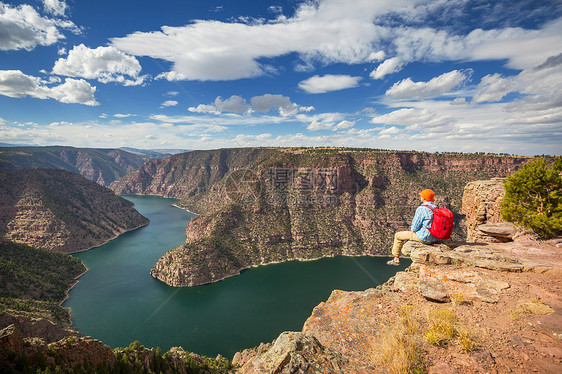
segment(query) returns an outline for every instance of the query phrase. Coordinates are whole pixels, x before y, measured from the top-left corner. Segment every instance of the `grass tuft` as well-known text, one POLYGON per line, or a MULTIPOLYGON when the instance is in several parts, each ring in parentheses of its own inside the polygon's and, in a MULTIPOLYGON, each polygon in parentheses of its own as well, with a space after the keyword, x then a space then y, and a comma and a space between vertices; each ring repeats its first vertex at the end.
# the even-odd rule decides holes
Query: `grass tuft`
POLYGON ((462 326, 457 328, 457 341, 460 347, 464 352, 469 353, 479 349, 479 345, 476 340, 474 332, 466 326, 462 326))
POLYGON ((454 306, 458 306, 466 304, 469 304, 469 301, 467 301, 464 294, 462 293, 454 293, 450 295, 451 302, 454 306))
POLYGON ((516 308, 510 311, 510 315, 515 319, 520 319, 532 314, 535 315, 544 315, 554 313, 554 310, 550 307, 541 299, 536 297, 531 297, 528 301, 524 301, 519 303, 516 308))
POLYGON ((400 311, 400 322, 389 330, 376 345, 376 353, 374 359, 374 364, 385 367, 389 373, 396 374, 419 373, 424 371, 422 342, 420 338, 420 324, 414 315, 412 306, 403 306, 400 311))
POLYGON ((456 335, 456 330, 455 326, 457 322, 457 319, 453 311, 446 308, 441 308, 437 309, 432 309, 427 312, 427 330, 425 336, 429 343, 440 346, 453 339, 456 335))

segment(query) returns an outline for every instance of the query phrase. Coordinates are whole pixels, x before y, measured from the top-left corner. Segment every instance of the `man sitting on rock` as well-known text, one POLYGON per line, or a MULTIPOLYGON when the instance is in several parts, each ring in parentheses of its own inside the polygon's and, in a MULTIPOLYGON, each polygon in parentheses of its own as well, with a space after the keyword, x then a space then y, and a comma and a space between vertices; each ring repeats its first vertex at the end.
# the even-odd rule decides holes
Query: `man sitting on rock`
POLYGON ((388 265, 399 265, 399 259, 402 248, 406 241, 411 240, 421 242, 426 244, 430 244, 439 240, 431 235, 428 229, 431 227, 433 219, 433 212, 430 208, 437 208, 434 202, 435 193, 431 189, 426 189, 419 193, 422 203, 416 210, 411 226, 411 231, 400 231, 395 234, 392 252, 393 257, 395 258, 387 262, 388 265))

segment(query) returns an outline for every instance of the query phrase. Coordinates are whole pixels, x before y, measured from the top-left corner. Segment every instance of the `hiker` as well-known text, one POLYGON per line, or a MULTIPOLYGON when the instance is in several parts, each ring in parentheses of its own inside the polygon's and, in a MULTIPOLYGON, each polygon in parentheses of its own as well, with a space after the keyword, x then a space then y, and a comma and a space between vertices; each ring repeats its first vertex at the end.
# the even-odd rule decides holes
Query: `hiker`
POLYGON ((395 234, 392 251, 393 259, 387 262, 388 265, 399 265, 399 259, 402 248, 406 241, 411 240, 429 244, 439 241, 429 231, 433 221, 433 209, 438 208, 434 202, 435 193, 431 189, 426 189, 419 193, 422 203, 416 210, 411 226, 411 231, 400 231, 395 234))

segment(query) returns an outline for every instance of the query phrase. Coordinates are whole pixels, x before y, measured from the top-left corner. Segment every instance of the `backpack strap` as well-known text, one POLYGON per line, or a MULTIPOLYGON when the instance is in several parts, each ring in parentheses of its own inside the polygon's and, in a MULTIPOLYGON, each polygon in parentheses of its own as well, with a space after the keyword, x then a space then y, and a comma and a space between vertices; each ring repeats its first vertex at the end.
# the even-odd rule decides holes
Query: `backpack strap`
MULTIPOLYGON (((434 209, 438 209, 438 207, 436 204, 436 208, 434 208, 428 205, 420 205, 422 206, 430 209, 432 212, 433 214, 434 209)), ((429 232, 430 228, 431 227, 424 226, 429 232)))

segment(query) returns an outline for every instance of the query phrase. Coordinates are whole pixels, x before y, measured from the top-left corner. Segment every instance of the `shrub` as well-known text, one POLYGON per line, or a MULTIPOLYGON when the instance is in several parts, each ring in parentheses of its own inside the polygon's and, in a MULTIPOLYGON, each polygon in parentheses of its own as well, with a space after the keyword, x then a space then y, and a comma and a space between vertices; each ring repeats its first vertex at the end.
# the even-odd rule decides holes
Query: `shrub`
POLYGON ((504 220, 518 224, 531 229, 541 237, 551 237, 562 233, 562 175, 562 158, 559 158, 549 166, 546 159, 541 157, 531 162, 521 166, 519 170, 507 178, 505 185, 506 192, 501 205, 501 212, 504 220))

